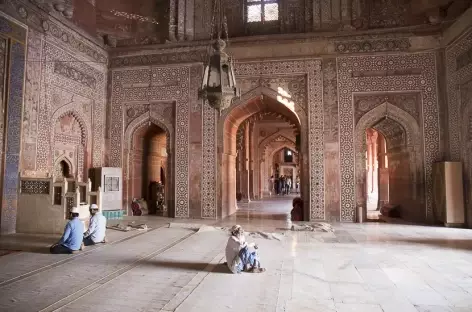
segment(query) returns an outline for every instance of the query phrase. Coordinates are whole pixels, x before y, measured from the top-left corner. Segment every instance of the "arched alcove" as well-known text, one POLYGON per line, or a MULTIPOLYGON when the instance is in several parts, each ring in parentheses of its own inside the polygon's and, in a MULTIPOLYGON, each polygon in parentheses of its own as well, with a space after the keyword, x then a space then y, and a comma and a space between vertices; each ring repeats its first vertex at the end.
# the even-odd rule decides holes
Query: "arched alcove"
POLYGON ((366 129, 373 128, 382 133, 387 142, 389 161, 389 172, 390 204, 399 205, 404 219, 412 221, 418 221, 425 220, 426 214, 424 195, 424 167, 422 153, 422 134, 416 120, 408 113, 395 105, 385 102, 371 110, 361 117, 355 128, 355 171, 356 193, 356 203, 366 210, 367 200, 366 167, 366 153, 367 149, 366 138, 366 129))

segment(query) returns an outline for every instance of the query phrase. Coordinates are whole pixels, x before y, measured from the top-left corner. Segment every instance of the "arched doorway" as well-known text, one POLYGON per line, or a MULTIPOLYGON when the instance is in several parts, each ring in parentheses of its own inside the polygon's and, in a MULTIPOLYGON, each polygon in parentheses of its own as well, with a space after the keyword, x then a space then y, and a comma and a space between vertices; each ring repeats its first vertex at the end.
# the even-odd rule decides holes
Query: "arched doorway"
POLYGON ((125 182, 124 197, 127 206, 130 212, 130 205, 135 198, 146 205, 149 213, 169 216, 173 216, 173 210, 172 201, 173 197, 172 190, 173 190, 172 169, 171 137, 169 132, 165 126, 154 120, 149 120, 127 129, 125 136, 129 139, 126 151, 127 157, 127 165, 124 169, 125 182), (158 207, 157 200, 163 194, 166 208, 158 207))
MULTIPOLYGON (((396 207, 402 219, 415 222, 425 220, 426 216, 424 188, 422 188, 423 171, 422 150, 414 147, 421 147, 421 133, 417 121, 409 114, 396 106, 385 102, 373 109, 360 118, 355 130, 356 142, 355 148, 356 162, 355 174, 356 178, 356 197, 357 205, 364 207, 364 212, 368 212, 369 204, 369 192, 374 189, 376 184, 371 181, 374 179, 380 182, 379 177, 374 175, 376 165, 372 160, 376 157, 383 156, 383 161, 387 160, 387 166, 383 166, 387 173, 383 173, 383 187, 388 184, 388 202, 383 198, 378 198, 378 205, 384 205, 388 203, 390 207, 396 207), (380 153, 381 142, 379 134, 385 138, 384 154, 380 153), (385 183, 386 174, 389 182, 385 183), (369 165, 369 154, 372 159, 369 165), (367 141, 370 134, 371 142, 367 141)), ((378 194, 385 195, 384 189, 380 188, 378 194)))
POLYGON ((384 135, 379 131, 373 128, 368 128, 366 131, 366 185, 367 207, 367 219, 372 220, 378 220, 380 215, 380 208, 389 203, 389 181, 387 143, 384 135))
MULTIPOLYGON (((244 98, 232 104, 230 108, 224 112, 219 121, 218 158, 218 162, 221 169, 218 177, 221 187, 219 190, 218 202, 219 206, 218 216, 223 217, 235 213, 237 208, 237 172, 236 174, 238 152, 237 135, 240 125, 246 121, 259 115, 267 115, 274 114, 290 123, 301 137, 302 142, 307 143, 306 139, 306 134, 300 132, 302 122, 306 121, 305 117, 301 121, 297 112, 297 105, 292 102, 288 105, 277 101, 276 91, 270 90, 270 92, 262 92, 262 96, 253 94, 250 98, 244 98)), ((257 139, 254 133, 258 133, 255 126, 248 125, 246 132, 246 136, 250 138, 246 149, 247 154, 243 156, 244 167, 242 171, 247 171, 247 175, 249 179, 249 192, 258 193, 260 178, 259 174, 254 174, 254 169, 261 164, 260 154, 253 148, 258 145, 257 139)), ((246 175, 242 176, 246 179, 246 175)))

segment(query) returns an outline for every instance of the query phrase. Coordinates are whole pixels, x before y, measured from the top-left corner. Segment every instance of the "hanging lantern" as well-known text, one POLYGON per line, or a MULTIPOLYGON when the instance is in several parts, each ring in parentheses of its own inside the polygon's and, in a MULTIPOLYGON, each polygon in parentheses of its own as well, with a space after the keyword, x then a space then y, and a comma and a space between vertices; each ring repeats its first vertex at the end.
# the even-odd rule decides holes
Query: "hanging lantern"
POLYGON ((210 38, 213 43, 209 55, 209 60, 205 67, 202 85, 200 92, 200 98, 208 101, 209 105, 216 109, 220 112, 230 106, 233 99, 240 96, 240 92, 236 85, 236 79, 234 73, 232 57, 227 54, 224 50, 227 44, 220 36, 223 28, 226 34, 226 38, 228 38, 226 19, 221 17, 221 0, 215 0, 214 13, 212 20, 212 28, 210 38), (217 39, 212 38, 216 20, 218 20, 217 29, 217 39))

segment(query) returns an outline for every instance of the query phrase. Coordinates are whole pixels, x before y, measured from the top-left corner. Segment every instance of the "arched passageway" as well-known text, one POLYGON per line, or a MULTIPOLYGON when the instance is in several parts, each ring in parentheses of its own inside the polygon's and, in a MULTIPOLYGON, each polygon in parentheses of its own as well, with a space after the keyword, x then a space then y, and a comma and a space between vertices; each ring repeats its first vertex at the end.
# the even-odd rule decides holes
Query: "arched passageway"
MULTIPOLYGON (((219 129, 223 133, 218 143, 218 160, 221 169, 219 178, 221 182, 220 195, 219 216, 224 217, 235 213, 238 207, 238 202, 245 203, 262 199, 268 195, 268 180, 275 172, 273 164, 269 166, 273 161, 274 153, 285 145, 290 147, 294 151, 301 147, 296 145, 297 137, 302 136, 305 141, 305 133, 300 133, 301 125, 300 118, 292 107, 278 101, 269 95, 261 94, 232 105, 228 111, 220 118, 219 129)), ((291 199, 289 199, 287 211, 291 208, 291 199)), ((308 179, 308 176, 302 176, 301 179, 308 179)))
POLYGON ((398 214, 402 219, 419 222, 426 218, 424 192, 420 179, 423 179, 423 172, 422 151, 414 146, 421 146, 421 133, 417 122, 411 115, 399 108, 389 103, 384 103, 365 114, 356 125, 356 166, 357 204, 364 207, 364 212, 371 216, 376 214, 368 213, 369 210, 377 210, 387 205, 391 208, 395 208, 398 214))

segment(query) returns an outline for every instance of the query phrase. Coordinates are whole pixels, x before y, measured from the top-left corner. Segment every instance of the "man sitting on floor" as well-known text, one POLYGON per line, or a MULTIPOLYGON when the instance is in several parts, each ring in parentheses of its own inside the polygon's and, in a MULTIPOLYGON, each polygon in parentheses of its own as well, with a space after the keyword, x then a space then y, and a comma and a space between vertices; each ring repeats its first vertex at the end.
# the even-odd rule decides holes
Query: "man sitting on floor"
POLYGON ((228 240, 226 248, 226 255, 227 265, 232 273, 239 273, 243 271, 247 272, 256 273, 261 273, 265 271, 265 269, 260 267, 260 263, 259 258, 256 251, 250 251, 249 248, 252 247, 258 250, 258 246, 254 243, 248 244, 245 239, 244 232, 240 225, 234 225, 231 230, 231 236, 228 240))
POLYGON ((71 219, 65 227, 64 233, 59 242, 55 244, 50 247, 50 252, 54 254, 68 254, 72 253, 81 249, 82 242, 83 238, 83 233, 84 229, 83 224, 79 219, 79 212, 78 208, 74 207, 71 210, 71 219))
POLYGON ((83 241, 85 246, 88 246, 100 243, 105 243, 106 222, 106 218, 99 212, 99 207, 95 204, 90 205, 90 212, 91 216, 88 230, 84 234, 84 239, 83 241))

